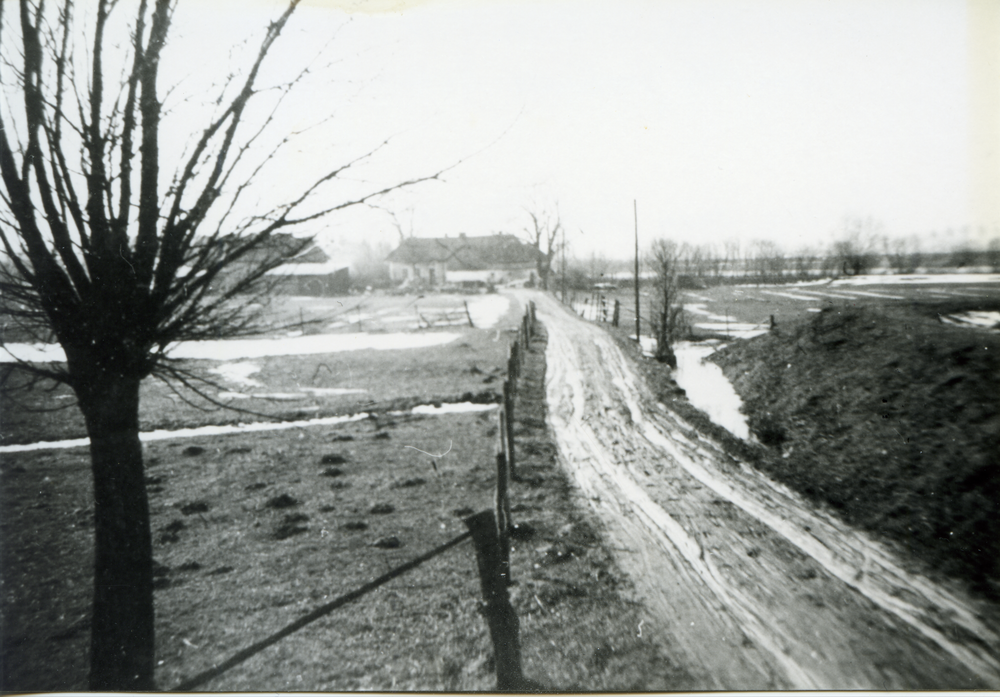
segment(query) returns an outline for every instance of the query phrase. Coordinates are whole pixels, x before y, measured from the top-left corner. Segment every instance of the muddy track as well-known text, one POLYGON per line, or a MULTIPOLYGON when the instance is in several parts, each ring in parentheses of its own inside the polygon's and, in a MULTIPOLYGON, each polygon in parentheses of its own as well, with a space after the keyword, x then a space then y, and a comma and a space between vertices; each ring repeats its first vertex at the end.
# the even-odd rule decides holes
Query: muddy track
POLYGON ((655 400, 612 339, 598 327, 580 320, 547 295, 530 293, 549 332, 547 394, 549 420, 561 460, 593 507, 621 567, 632 577, 650 615, 637 631, 659 636, 685 653, 677 657, 706 689, 963 689, 1000 687, 1000 638, 995 630, 995 609, 979 604, 962 594, 905 571, 884 547, 806 503, 801 497, 734 460, 655 400))

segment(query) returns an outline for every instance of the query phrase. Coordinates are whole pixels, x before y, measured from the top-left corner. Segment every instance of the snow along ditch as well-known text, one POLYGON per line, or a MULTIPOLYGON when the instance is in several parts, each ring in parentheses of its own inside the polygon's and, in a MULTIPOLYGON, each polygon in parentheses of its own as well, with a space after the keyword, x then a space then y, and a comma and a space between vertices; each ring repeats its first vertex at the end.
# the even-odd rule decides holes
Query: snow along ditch
MULTIPOLYGON (((746 440, 753 440, 745 415, 742 411, 742 401, 730 382, 719 366, 705 360, 722 346, 716 339, 703 342, 677 342, 673 347, 677 363, 673 378, 684 391, 691 404, 702 411, 715 423, 721 426, 737 437, 746 440)), ((656 347, 654 337, 642 336, 640 342, 644 355, 653 357, 656 347)))
POLYGON ((725 428, 734 435, 744 440, 748 440, 752 438, 745 415, 741 412, 742 402, 732 385, 719 366, 705 360, 721 346, 716 342, 680 342, 673 347, 677 362, 674 378, 680 387, 685 390, 688 400, 697 408, 706 413, 713 422, 725 428))
MULTIPOLYGON (((140 442, 146 442, 271 431, 336 425, 363 420, 371 416, 367 411, 357 414, 291 421, 242 423, 231 425, 216 425, 170 430, 156 430, 139 433, 140 442)), ((498 404, 480 404, 468 402, 444 403, 439 406, 428 404, 415 406, 411 410, 386 412, 390 416, 419 415, 428 415, 432 416, 463 413, 474 413, 495 410, 498 404)), ((43 441, 32 443, 0 446, 0 454, 51 449, 63 449, 90 446, 89 438, 81 438, 58 441, 43 441)))

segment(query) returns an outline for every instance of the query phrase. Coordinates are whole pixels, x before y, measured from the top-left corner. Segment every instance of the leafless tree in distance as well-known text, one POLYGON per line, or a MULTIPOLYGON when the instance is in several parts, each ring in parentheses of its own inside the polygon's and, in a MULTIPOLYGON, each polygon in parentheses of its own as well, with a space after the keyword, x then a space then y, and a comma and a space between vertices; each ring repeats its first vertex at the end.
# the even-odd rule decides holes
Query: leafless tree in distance
POLYGON ((652 316, 650 322, 656 345, 655 358, 661 362, 676 368, 676 357, 671 345, 679 339, 685 329, 684 313, 679 278, 682 259, 682 249, 675 241, 659 238, 653 241, 648 258, 648 262, 655 274, 651 306, 652 316))
POLYGON ((524 230, 525 238, 537 250, 536 270, 543 289, 548 291, 548 283, 555 257, 559 247, 558 240, 563 228, 558 211, 554 214, 547 211, 537 212, 529 209, 527 212, 531 219, 531 227, 524 230))
POLYGON ((872 217, 846 217, 843 222, 840 237, 832 245, 832 255, 838 264, 839 271, 845 275, 857 275, 866 273, 874 267, 878 261, 877 249, 878 241, 884 235, 884 227, 881 222, 872 217))
POLYGON ((95 498, 95 573, 89 684, 90 690, 154 690, 154 620, 151 535, 138 420, 140 382, 150 376, 183 383, 189 377, 166 357, 167 346, 178 341, 246 335, 263 321, 250 310, 266 273, 301 252, 310 241, 282 234, 283 244, 271 244, 280 233, 394 190, 439 177, 445 170, 339 200, 327 188, 341 175, 375 152, 329 169, 291 198, 262 206, 264 211, 242 216, 241 204, 251 193, 267 202, 268 189, 253 185, 289 138, 278 138, 273 149, 254 147, 274 123, 272 107, 254 107, 266 91, 279 104, 307 71, 280 85, 257 86, 260 71, 299 2, 294 0, 266 28, 261 43, 243 73, 223 76, 214 113, 194 131, 193 146, 173 173, 162 169, 161 132, 170 115, 158 78, 176 4, 170 0, 136 0, 128 5, 105 0, 83 3, 20 0, 0 3, 0 47, 3 99, 0 109, 0 240, 7 258, 1 288, 5 313, 31 331, 50 332, 66 352, 65 364, 20 364, 20 369, 68 385, 75 393, 89 435, 95 498), (110 28, 116 9, 130 30, 128 42, 112 38, 110 28))

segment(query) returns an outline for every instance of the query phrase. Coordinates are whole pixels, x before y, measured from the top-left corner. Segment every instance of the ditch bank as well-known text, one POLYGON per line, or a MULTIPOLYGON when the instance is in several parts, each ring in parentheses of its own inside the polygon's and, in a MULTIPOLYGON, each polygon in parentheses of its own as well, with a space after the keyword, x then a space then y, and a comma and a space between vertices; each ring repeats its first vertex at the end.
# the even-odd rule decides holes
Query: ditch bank
POLYGON ((754 464, 769 475, 833 511, 846 522, 870 532, 893 545, 927 575, 945 575, 969 583, 974 592, 996 601, 1000 596, 1000 353, 1000 334, 948 325, 933 310, 914 307, 877 308, 831 307, 814 316, 779 326, 764 336, 732 343, 709 358, 721 366, 743 401, 751 431, 764 446, 755 453, 754 464))

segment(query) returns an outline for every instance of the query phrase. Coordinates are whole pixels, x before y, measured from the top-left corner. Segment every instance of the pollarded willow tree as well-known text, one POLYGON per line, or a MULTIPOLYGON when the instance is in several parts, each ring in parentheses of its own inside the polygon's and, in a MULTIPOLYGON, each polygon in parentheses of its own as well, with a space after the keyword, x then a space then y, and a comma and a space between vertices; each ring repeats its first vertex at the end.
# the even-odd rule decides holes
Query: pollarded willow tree
MULTIPOLYGON (((0 105, 0 237, 6 257, 1 287, 5 313, 29 329, 48 331, 64 349, 65 363, 19 364, 18 369, 68 385, 75 393, 89 434, 95 499, 95 569, 89 687, 96 690, 154 690, 154 623, 151 533, 139 433, 139 385, 146 377, 181 378, 166 351, 173 342, 244 335, 253 331, 260 319, 251 310, 266 273, 300 253, 309 242, 282 236, 283 244, 272 244, 277 234, 397 189, 439 177, 440 172, 329 203, 329 185, 359 160, 320 173, 296 195, 240 214, 242 204, 288 139, 280 136, 261 152, 262 135, 275 127, 274 111, 307 71, 283 83, 258 87, 260 72, 299 2, 295 0, 270 24, 244 72, 222 77, 214 110, 192 133, 187 151, 169 171, 161 134, 170 116, 158 79, 175 9, 174 0, 98 0, 75 6, 71 0, 0 2, 3 101, 0 105), (254 111, 263 92, 273 97, 261 114, 254 111), (110 31, 115 20, 128 31, 125 41, 110 31)), ((268 200, 269 188, 257 186, 257 199, 268 200)))

